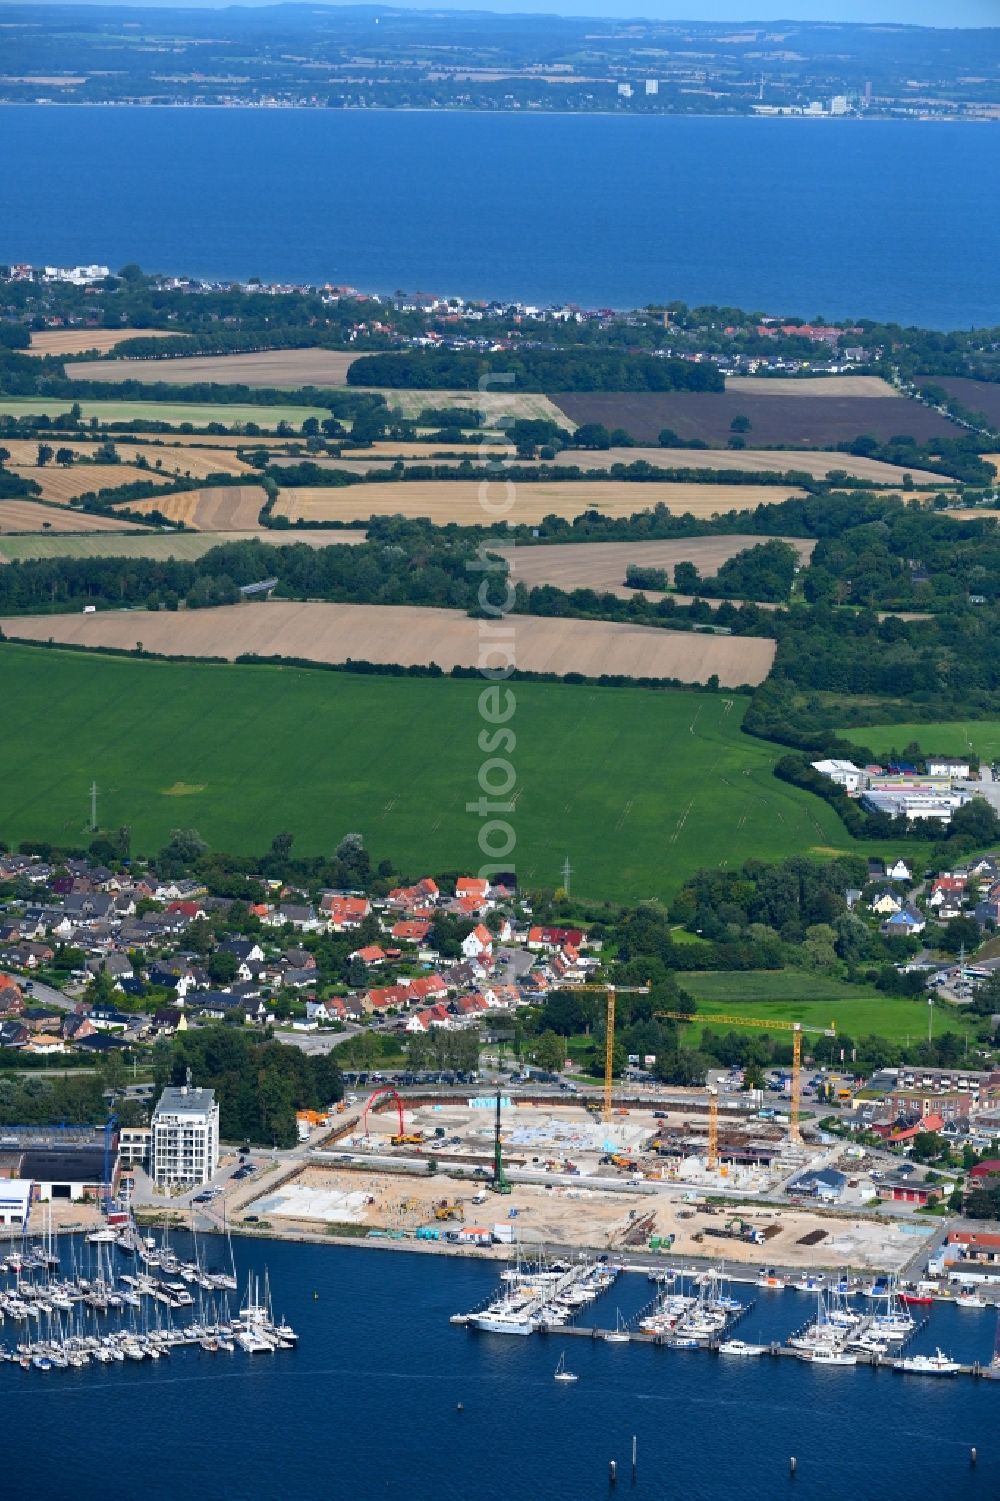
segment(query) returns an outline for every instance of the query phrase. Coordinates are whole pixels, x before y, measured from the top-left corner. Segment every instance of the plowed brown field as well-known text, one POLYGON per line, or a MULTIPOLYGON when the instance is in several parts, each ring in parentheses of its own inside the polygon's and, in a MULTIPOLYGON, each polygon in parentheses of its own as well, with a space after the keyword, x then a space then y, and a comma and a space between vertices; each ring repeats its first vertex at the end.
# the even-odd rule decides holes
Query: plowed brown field
MULTIPOLYGON (((275 601, 176 613, 100 611, 93 615, 16 617, 0 621, 5 633, 19 638, 134 649, 139 640, 147 650, 168 654, 233 658, 242 653, 297 657, 336 664, 349 658, 404 665, 505 666, 506 648, 497 651, 481 622, 455 611, 409 607, 275 601)), ((714 673, 726 687, 758 684, 769 671, 776 647, 773 641, 578 620, 515 616, 509 618, 516 666, 528 671, 678 678, 686 682, 704 682, 714 673)))
POLYGON ((453 481, 365 483, 337 490, 320 487, 282 490, 275 513, 310 522, 331 520, 362 521, 375 514, 400 514, 411 517, 427 517, 437 524, 475 525, 503 519, 513 524, 535 524, 550 514, 572 518, 594 508, 609 516, 627 516, 663 503, 674 513, 689 513, 700 517, 735 510, 745 510, 805 493, 793 487, 713 484, 639 484, 619 481, 550 483, 540 482, 519 483, 513 488, 514 504, 506 509, 504 483, 491 484, 485 498, 492 509, 483 508, 479 481, 453 481))
POLYGON ((258 485, 209 487, 197 490, 177 492, 160 498, 155 497, 128 505, 129 512, 143 515, 155 510, 169 519, 201 531, 256 531, 259 527, 259 514, 266 498, 266 492, 258 485))
POLYGON ((0 533, 39 533, 44 531, 77 532, 133 531, 140 534, 144 529, 123 519, 85 513, 24 500, 4 499, 0 501, 0 533))

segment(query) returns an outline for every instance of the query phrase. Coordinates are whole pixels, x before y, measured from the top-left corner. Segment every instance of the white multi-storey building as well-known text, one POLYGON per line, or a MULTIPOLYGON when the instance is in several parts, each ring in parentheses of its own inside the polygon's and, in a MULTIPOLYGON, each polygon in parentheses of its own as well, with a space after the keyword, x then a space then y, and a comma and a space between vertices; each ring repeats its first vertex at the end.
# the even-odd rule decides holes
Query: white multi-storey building
POLYGON ((182 1086, 165 1088, 152 1116, 150 1148, 150 1174, 158 1188, 186 1184, 203 1184, 211 1179, 217 1169, 219 1154, 219 1107, 212 1089, 192 1088, 189 1082, 182 1086))

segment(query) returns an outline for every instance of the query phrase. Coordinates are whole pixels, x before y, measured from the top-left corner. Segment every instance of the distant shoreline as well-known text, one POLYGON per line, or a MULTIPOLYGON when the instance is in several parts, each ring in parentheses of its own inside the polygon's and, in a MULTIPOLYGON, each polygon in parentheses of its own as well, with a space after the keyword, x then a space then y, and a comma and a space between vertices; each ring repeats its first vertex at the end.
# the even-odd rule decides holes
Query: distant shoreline
POLYGON ((461 115, 529 119, 549 118, 618 119, 632 121, 667 120, 793 122, 844 124, 887 124, 1000 125, 1000 115, 952 118, 930 115, 897 116, 876 114, 852 115, 763 114, 735 112, 633 112, 614 110, 561 110, 547 109, 499 110, 461 106, 426 107, 402 105, 330 106, 301 103, 274 105, 244 103, 238 104, 203 103, 188 101, 169 104, 132 100, 53 100, 0 100, 1 108, 46 109, 119 109, 216 111, 228 113, 247 112, 258 114, 311 113, 321 115, 419 115, 440 116, 461 115))

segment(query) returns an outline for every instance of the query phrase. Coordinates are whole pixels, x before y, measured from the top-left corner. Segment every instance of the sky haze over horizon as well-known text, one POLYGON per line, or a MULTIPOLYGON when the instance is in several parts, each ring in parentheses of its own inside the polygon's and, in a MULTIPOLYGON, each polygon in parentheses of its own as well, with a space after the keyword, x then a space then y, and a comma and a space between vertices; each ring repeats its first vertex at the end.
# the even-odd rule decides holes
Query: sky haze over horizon
MULTIPOLYGON (((490 0, 485 4, 470 0, 394 0, 386 9, 467 10, 492 11, 504 14, 554 14, 566 16, 741 22, 803 21, 925 25, 939 28, 1000 26, 1000 0, 952 0, 943 16, 941 0, 641 0, 615 4, 613 0, 490 0)), ((233 7, 234 0, 121 0, 128 7, 178 9, 216 9, 233 7)), ((45 0, 57 4, 107 4, 109 0, 45 0)), ((236 0, 235 5, 256 6, 275 4, 276 0, 236 0)), ((321 5, 337 4, 339 0, 318 0, 321 5)), ((367 0, 344 0, 346 4, 367 3, 367 0)))

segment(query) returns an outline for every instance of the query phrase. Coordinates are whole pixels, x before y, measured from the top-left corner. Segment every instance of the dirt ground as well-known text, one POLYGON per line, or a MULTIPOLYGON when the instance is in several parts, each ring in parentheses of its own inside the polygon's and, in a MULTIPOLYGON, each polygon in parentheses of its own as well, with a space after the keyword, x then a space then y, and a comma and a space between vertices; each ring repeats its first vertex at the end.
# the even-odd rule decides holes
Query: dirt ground
POLYGON ((488 1194, 477 1204, 472 1199, 483 1192, 473 1183, 456 1181, 443 1171, 428 1177, 308 1165, 293 1182, 245 1206, 280 1233, 314 1232, 322 1226, 349 1225, 410 1232, 428 1224, 452 1229, 464 1224, 488 1227, 510 1222, 512 1209, 521 1244, 580 1246, 602 1251, 646 1250, 650 1236, 675 1236, 670 1258, 707 1258, 753 1269, 766 1264, 790 1268, 850 1266, 855 1269, 898 1269, 917 1249, 917 1237, 896 1224, 858 1217, 823 1215, 764 1204, 733 1207, 740 1217, 768 1234, 765 1244, 751 1244, 737 1238, 704 1235, 706 1228, 723 1228, 732 1215, 723 1207, 714 1212, 686 1204, 677 1193, 656 1192, 640 1196, 615 1189, 515 1184, 509 1197, 488 1194), (444 1200, 459 1210, 453 1220, 437 1222, 434 1209, 444 1200), (629 1233, 638 1219, 646 1222, 629 1241, 629 1233))
POLYGON ((375 514, 400 514, 411 517, 426 517, 438 524, 476 525, 505 520, 512 524, 536 524, 552 513, 570 519, 594 508, 609 516, 628 516, 664 503, 672 513, 688 513, 701 517, 736 510, 746 510, 805 494, 792 486, 665 483, 638 484, 623 481, 519 482, 508 490, 503 480, 491 484, 484 497, 478 480, 379 482, 342 488, 312 487, 281 490, 275 513, 308 522, 329 520, 362 521, 375 514))
POLYGON ((484 637, 478 621, 459 612, 436 608, 274 601, 176 613, 143 613, 140 620, 134 611, 99 611, 93 615, 21 616, 0 623, 14 637, 133 649, 140 638, 147 650, 167 654, 234 658, 242 653, 305 658, 321 662, 341 662, 350 658, 408 666, 435 663, 447 672, 454 666, 502 668, 514 653, 518 667, 528 671, 679 679, 685 682, 706 682, 713 673, 724 688, 758 683, 767 675, 775 654, 776 642, 760 638, 723 636, 586 620, 516 616, 511 637, 484 637))

